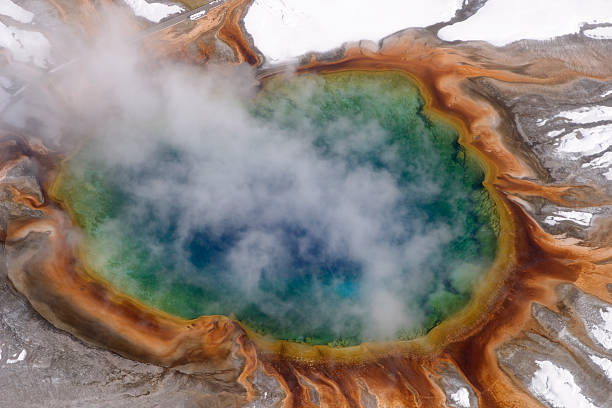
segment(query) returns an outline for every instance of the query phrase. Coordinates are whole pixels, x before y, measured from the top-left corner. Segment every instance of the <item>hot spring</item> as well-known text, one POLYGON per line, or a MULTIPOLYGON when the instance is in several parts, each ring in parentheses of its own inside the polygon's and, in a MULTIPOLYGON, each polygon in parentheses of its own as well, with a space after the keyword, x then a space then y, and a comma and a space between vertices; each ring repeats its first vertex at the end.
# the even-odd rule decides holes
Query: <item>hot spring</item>
POLYGON ((131 115, 129 109, 103 126, 104 137, 89 138, 64 164, 52 194, 71 214, 83 233, 82 256, 90 271, 121 291, 150 306, 184 318, 221 314, 231 316, 253 331, 279 339, 341 347, 369 340, 408 339, 421 335, 467 304, 476 285, 494 262, 500 225, 493 200, 483 185, 484 173, 481 164, 460 145, 458 131, 444 120, 423 110, 425 102, 413 80, 399 73, 345 72, 271 79, 253 96, 220 98, 214 83, 184 110, 175 108, 171 97, 142 114, 131 115), (209 98, 220 104, 224 115, 216 115, 209 98))

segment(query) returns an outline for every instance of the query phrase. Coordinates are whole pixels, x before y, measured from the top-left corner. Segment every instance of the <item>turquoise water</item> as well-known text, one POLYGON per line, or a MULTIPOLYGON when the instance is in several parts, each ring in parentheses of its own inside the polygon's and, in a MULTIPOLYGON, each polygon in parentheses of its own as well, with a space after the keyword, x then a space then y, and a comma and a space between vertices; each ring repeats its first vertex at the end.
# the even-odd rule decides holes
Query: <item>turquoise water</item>
POLYGON ((422 334, 467 303, 474 287, 493 262, 497 245, 498 217, 483 184, 483 167, 466 155, 454 128, 423 113, 423 99, 413 81, 399 74, 353 72, 314 77, 271 80, 248 106, 249 123, 222 137, 204 136, 197 143, 160 141, 140 165, 109 163, 87 146, 67 162, 55 194, 70 210, 87 235, 85 255, 92 269, 119 289, 152 306, 187 319, 216 313, 232 316, 258 332, 277 338, 317 344, 345 345, 384 338, 409 338, 422 334), (252 145, 247 149, 231 146, 234 139, 252 145))

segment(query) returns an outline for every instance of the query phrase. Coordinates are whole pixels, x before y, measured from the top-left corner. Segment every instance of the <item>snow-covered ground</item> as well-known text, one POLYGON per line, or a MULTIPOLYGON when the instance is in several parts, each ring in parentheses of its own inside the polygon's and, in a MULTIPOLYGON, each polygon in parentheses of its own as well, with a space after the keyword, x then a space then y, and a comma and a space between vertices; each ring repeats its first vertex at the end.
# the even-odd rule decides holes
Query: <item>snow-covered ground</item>
MULTIPOLYGON (((612 123, 612 107, 604 105, 594 105, 562 111, 551 117, 537 120, 536 125, 542 127, 553 121, 554 125, 561 121, 561 126, 573 124, 578 125, 589 125, 580 128, 576 128, 566 133, 566 127, 549 131, 545 134, 550 138, 555 139, 552 143, 559 156, 564 157, 569 155, 573 157, 595 155, 604 152, 602 156, 594 158, 591 162, 582 164, 582 168, 602 169, 606 170, 602 175, 608 179, 612 179, 612 154, 605 151, 612 146, 612 123)), ((601 96, 605 97, 609 96, 610 90, 601 96)))
POLYGON ((583 107, 566 111, 559 112, 554 118, 562 118, 574 123, 585 124, 600 121, 612 120, 612 107, 608 106, 601 106, 597 105, 593 106, 583 107))
POLYGON ((450 397, 451 401, 456 405, 460 407, 469 408, 470 406, 469 392, 468 392, 467 388, 463 387, 462 387, 456 392, 451 394, 450 397))
POLYGON ((601 358, 597 356, 593 355, 590 356, 590 357, 592 361, 596 363, 604 372, 608 378, 612 381, 612 361, 606 358, 601 358))
POLYGON ((538 361, 535 361, 539 368, 535 373, 531 381, 530 388, 534 395, 547 402, 552 406, 556 408, 597 408, 589 399, 582 394, 582 390, 575 382, 574 377, 571 372, 548 361, 538 361))
POLYGON ((22 23, 30 23, 34 16, 34 14, 24 9, 10 0, 0 0, 0 14, 10 17, 15 20, 22 23))
POLYGON ((27 353, 27 352, 24 348, 19 354, 15 353, 10 359, 7 359, 6 363, 9 364, 14 364, 25 360, 27 353))
POLYGON ((602 156, 598 157, 587 163, 585 163, 580 167, 587 168, 591 168, 595 169, 602 168, 608 170, 602 174, 607 180, 612 180, 612 152, 605 152, 602 156))
POLYGON ((599 27, 587 30, 584 31, 584 34, 589 37, 596 39, 612 39, 612 26, 606 26, 604 27, 599 27))
POLYGON ((576 211, 555 211, 552 216, 547 216, 543 222, 549 225, 555 225, 561 221, 570 221, 583 226, 590 226, 591 221, 593 214, 588 212, 576 211))
POLYGON ((464 21, 442 28, 439 32, 439 38, 449 41, 460 40, 481 40, 489 42, 497 46, 502 46, 521 39, 544 40, 567 34, 579 32, 582 24, 587 23, 612 23, 612 3, 608 0, 489 0, 476 14, 464 21))
POLYGON ((323 52, 335 48, 348 41, 367 40, 376 41, 399 30, 411 27, 422 27, 449 20, 461 6, 463 0, 430 0, 426 2, 419 0, 380 0, 375 2, 367 0, 353 0, 349 2, 322 0, 254 0, 246 15, 244 22, 247 32, 253 37, 255 45, 266 57, 269 61, 279 61, 292 59, 311 51, 323 52))
MULTIPOLYGON (((21 62, 30 63, 42 68, 48 67, 50 63, 51 44, 42 32, 36 31, 36 26, 33 21, 36 15, 10 0, 0 0, 0 15, 6 16, 19 23, 29 25, 32 29, 21 26, 14 26, 9 22, 0 22, 0 48, 8 50, 13 60, 21 62)), ((153 22, 158 22, 173 14, 181 12, 185 9, 178 5, 170 5, 162 3, 149 3, 145 0, 123 0, 132 9, 135 15, 145 18, 153 22)))
POLYGON ((123 0, 133 11, 135 15, 156 23, 169 16, 183 11, 185 9, 178 5, 169 5, 157 2, 150 3, 145 0, 123 0))
POLYGON ((40 32, 24 30, 11 26, 7 26, 0 22, 0 48, 4 48, 9 50, 14 60, 22 62, 30 62, 40 67, 46 67, 48 64, 48 60, 50 52, 50 44, 46 37, 40 32))
POLYGON ((570 153, 587 156, 600 153, 612 146, 612 124, 598 126, 579 129, 573 131, 564 136, 562 136, 557 144, 557 150, 561 153, 570 153))
POLYGON ((600 310, 600 315, 602 320, 602 324, 593 324, 589 329, 589 333, 596 341, 598 343, 610 351, 612 348, 612 307, 608 307, 600 310))
MULTIPOLYGON (((37 31, 32 31, 5 24, 0 21, 0 49, 4 49, 8 50, 13 60, 21 62, 32 63, 42 68, 46 67, 49 63, 49 58, 51 46, 46 37, 41 33, 37 31)), ((0 0, 0 15, 7 16, 19 23, 32 25, 34 14, 10 0, 0 0)))

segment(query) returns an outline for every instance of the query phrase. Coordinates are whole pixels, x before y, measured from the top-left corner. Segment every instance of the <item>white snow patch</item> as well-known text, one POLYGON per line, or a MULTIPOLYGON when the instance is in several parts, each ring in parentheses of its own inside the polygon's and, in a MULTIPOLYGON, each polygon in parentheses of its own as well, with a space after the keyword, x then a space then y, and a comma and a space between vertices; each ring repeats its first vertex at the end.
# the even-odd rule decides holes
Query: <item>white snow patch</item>
MULTIPOLYGON (((592 155, 603 152, 612 145, 612 124, 604 124, 602 125, 576 129, 559 139, 555 144, 559 152, 564 153, 570 153, 584 155, 592 155)), ((582 125, 595 123, 603 121, 612 121, 612 107, 603 105, 591 106, 562 111, 549 119, 541 119, 535 122, 538 126, 542 126, 552 119, 563 119, 570 123, 580 124, 582 125)), ((560 130, 554 130, 547 133, 547 137, 554 137, 559 136, 564 133, 565 128, 560 130)))
POLYGON ((7 364, 12 364, 23 361, 25 358, 27 354, 26 350, 24 348, 18 355, 15 353, 11 359, 7 359, 7 364))
POLYGON ((588 128, 576 129, 560 139, 557 145, 559 151, 565 153, 578 153, 582 155, 593 155, 604 151, 612 145, 612 124, 607 124, 588 128))
POLYGON ((536 124, 537 126, 541 126, 545 125, 548 121, 548 119, 539 119, 536 122, 536 124))
POLYGON ((549 361, 534 361, 540 367, 534 374, 531 381, 530 390, 539 398, 546 401, 552 406, 556 408, 598 408, 589 401, 581 392, 581 388, 575 383, 573 375, 567 370, 557 366, 549 361))
POLYGON ((608 106, 601 106, 593 106, 583 107, 571 110, 559 112, 554 118, 563 118, 575 123, 584 124, 607 120, 612 120, 612 107, 608 106))
POLYGON ((197 20, 205 16, 207 12, 207 10, 203 10, 190 16, 190 20, 193 21, 197 20))
POLYGON ((595 169, 601 168, 610 169, 602 175, 609 180, 612 180, 612 152, 606 152, 601 156, 587 163, 581 164, 583 168, 587 167, 595 169))
POLYGON ((456 392, 451 394, 449 398, 453 401, 452 402, 462 407, 469 408, 470 406, 469 393, 467 389, 468 388, 462 387, 456 392))
POLYGON ((612 152, 606 152, 601 156, 587 163, 585 163, 580 167, 602 168, 606 168, 612 165, 612 152))
POLYGON ((587 163, 581 164, 583 168, 587 167, 595 169, 600 168, 604 168, 609 170, 601 175, 610 180, 612 180, 612 152, 606 152, 601 156, 587 163))
POLYGON ((590 357, 592 361, 598 365, 605 373, 608 378, 612 381, 612 361, 606 358, 602 358, 592 355, 590 357))
POLYGON ((22 23, 30 23, 34 17, 33 13, 24 9, 10 0, 0 0, 0 14, 10 17, 15 20, 22 23))
POLYGON ((612 26, 608 26, 604 27, 597 27, 592 29, 586 30, 582 33, 587 36, 591 38, 598 39, 612 39, 612 26))
POLYGON ((597 342, 603 346, 607 349, 612 349, 612 307, 608 307, 604 309, 600 309, 600 315, 603 319, 603 323, 599 325, 591 325, 590 332, 597 342))
POLYGON ((441 39, 449 41, 460 40, 481 40, 489 42, 497 46, 502 46, 521 39, 544 40, 567 34, 579 32, 582 23, 603 23, 612 22, 612 8, 609 0, 489 0, 476 14, 466 20, 442 28, 438 34, 441 39))
POLYGON ((461 6, 463 0, 432 0, 425 2, 418 0, 353 0, 349 2, 322 0, 254 0, 243 20, 247 31, 253 38, 256 46, 270 61, 290 60, 311 51, 321 52, 333 49, 348 41, 369 40, 377 41, 386 36, 400 30, 411 27, 422 27, 449 20, 461 6))
POLYGON ((180 12, 184 10, 183 7, 176 5, 169 5, 162 3, 149 3, 145 0, 123 0, 133 11, 135 15, 156 23, 169 16, 180 12))
POLYGON ((553 137, 559 136, 561 134, 565 131, 565 128, 562 128, 564 129, 553 131, 551 131, 547 133, 547 136, 552 138, 553 137))
POLYGON ((50 44, 46 37, 40 32, 22 30, 11 26, 7 26, 0 22, 0 48, 5 48, 9 50, 15 60, 23 62, 31 62, 40 67, 47 67, 48 61, 50 50, 50 44))
POLYGON ((603 94, 602 93, 602 97, 604 97, 604 98, 610 95, 612 95, 612 89, 611 89, 607 91, 603 94))
POLYGON ((558 222, 567 220, 583 226, 589 226, 593 215, 592 213, 576 211, 555 211, 552 216, 547 216, 543 222, 549 225, 556 225, 558 222))

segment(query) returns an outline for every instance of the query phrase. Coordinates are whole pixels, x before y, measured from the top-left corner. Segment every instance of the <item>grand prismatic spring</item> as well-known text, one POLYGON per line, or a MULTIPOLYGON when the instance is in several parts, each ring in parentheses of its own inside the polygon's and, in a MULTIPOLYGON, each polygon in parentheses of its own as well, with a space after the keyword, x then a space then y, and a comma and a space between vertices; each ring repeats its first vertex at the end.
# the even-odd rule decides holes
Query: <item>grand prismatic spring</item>
MULTIPOLYGON (((473 286, 491 265, 496 251, 498 220, 493 203, 483 185, 483 170, 458 142, 458 134, 449 124, 424 116, 423 101, 413 83, 400 73, 348 73, 274 81, 264 87, 251 109, 254 121, 267 123, 268 131, 242 135, 201 135, 201 151, 188 151, 164 138, 140 167, 108 165, 99 159, 98 149, 86 147, 69 159, 53 193, 67 207, 88 235, 85 253, 91 268, 118 288, 149 305, 189 320, 204 315, 233 315, 246 326, 279 339, 303 341, 310 344, 357 344, 363 340, 422 334, 467 303, 473 286), (195 188, 200 192, 186 203, 176 198, 195 188), (226 149, 227 143, 240 143, 245 149, 226 149), (277 159, 272 152, 287 149, 287 156, 277 159), (193 174, 192 161, 198 162, 198 171, 193 174), (385 267, 386 281, 379 281, 385 267), (152 196, 151 189, 162 189, 152 196)), ((163 126, 156 126, 153 132, 163 132, 163 126)))
POLYGON ((599 0, 557 2, 481 0, 460 3, 442 0, 407 11, 391 0, 375 7, 356 0, 349 8, 288 0, 168 1, 0 0, 0 231, 3 258, 0 291, 0 401, 2 407, 445 407, 612 407, 612 218, 612 40, 606 38, 608 6, 599 0))

